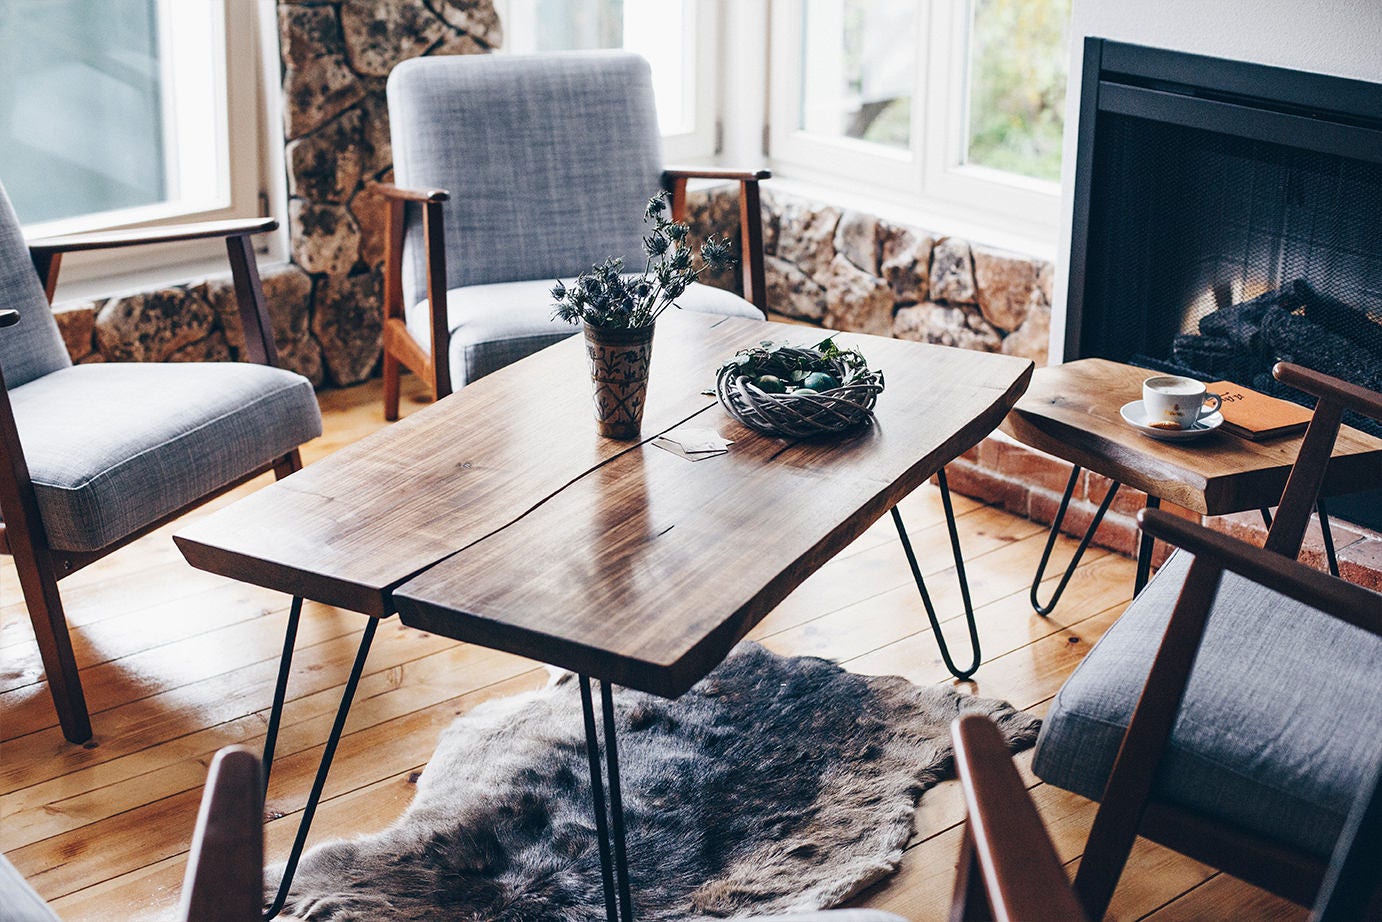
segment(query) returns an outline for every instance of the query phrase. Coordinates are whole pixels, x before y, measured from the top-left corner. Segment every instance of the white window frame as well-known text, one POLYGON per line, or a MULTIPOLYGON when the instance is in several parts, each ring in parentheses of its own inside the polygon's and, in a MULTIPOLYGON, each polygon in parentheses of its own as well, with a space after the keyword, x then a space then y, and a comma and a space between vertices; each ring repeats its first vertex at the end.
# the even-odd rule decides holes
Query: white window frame
POLYGON ((966 234, 1040 253, 1053 248, 1059 222, 1060 184, 964 163, 968 131, 967 94, 970 0, 918 0, 913 47, 917 49, 917 65, 912 94, 910 146, 904 150, 842 137, 813 135, 799 129, 798 102, 801 92, 803 0, 772 0, 768 148, 775 175, 871 200, 883 200, 908 213, 913 222, 939 232, 961 227, 966 234))
MULTIPOLYGON (((668 41, 677 40, 679 36, 686 36, 693 46, 683 69, 685 95, 692 97, 685 103, 691 114, 692 124, 688 131, 662 131, 664 161, 673 165, 710 162, 718 152, 721 130, 719 126, 720 90, 718 75, 720 64, 721 0, 691 0, 686 5, 684 18, 679 30, 667 29, 668 41)), ((497 54, 516 53, 527 48, 521 37, 527 27, 514 0, 494 0, 504 31, 504 40, 497 54)), ((626 0, 626 3, 652 4, 658 0, 626 0)))
MULTIPOLYGON (((26 225, 23 230, 29 239, 115 229, 146 227, 260 216, 272 202, 274 214, 286 214, 286 183, 266 184, 265 178, 283 172, 275 0, 164 0, 159 9, 163 78, 184 90, 168 95, 166 114, 184 130, 210 139, 198 148, 194 162, 185 162, 171 142, 168 159, 173 197, 167 202, 26 225), (203 181, 208 170, 212 173, 212 192, 195 199, 177 197, 178 187, 203 181), (190 20, 198 27, 188 32, 199 33, 196 44, 179 41, 177 29, 190 20), (185 91, 188 84, 200 84, 203 92, 195 95, 185 91), (209 94, 216 104, 208 108, 200 102, 209 94)), ((69 254, 63 260, 55 302, 105 297, 229 271, 224 244, 217 239, 69 254)), ((269 260, 287 259, 286 230, 255 240, 269 260)))

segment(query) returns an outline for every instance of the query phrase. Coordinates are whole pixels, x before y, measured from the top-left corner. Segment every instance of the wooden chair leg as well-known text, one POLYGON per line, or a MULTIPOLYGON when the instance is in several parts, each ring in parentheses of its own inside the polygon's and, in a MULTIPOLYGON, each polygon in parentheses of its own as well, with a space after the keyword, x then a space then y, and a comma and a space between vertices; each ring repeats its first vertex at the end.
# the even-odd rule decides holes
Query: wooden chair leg
POLYGON ((387 421, 396 421, 399 417, 400 385, 401 368, 398 359, 386 349, 383 354, 382 365, 384 416, 387 421))
POLYGON ((273 464, 273 468, 276 480, 281 480, 303 468, 299 449, 294 449, 288 453, 276 459, 273 464))
POLYGON ((26 546, 14 548, 14 558, 26 604, 36 637, 55 709, 65 738, 74 743, 86 743, 93 736, 88 712, 67 624, 58 591, 56 576, 51 563, 43 553, 35 553, 35 549, 26 546))

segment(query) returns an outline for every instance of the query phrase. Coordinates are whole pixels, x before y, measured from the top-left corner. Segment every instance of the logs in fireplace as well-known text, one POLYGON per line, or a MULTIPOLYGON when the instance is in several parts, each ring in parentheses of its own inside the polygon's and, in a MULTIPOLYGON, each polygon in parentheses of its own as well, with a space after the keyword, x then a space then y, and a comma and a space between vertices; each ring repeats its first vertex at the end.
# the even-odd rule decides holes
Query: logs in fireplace
MULTIPOLYGON (((1200 317, 1197 332, 1175 335, 1169 360, 1143 355, 1133 356, 1134 363, 1207 380, 1231 380, 1262 392, 1304 404, 1310 403, 1305 395, 1273 380, 1270 369, 1278 361, 1294 362, 1382 392, 1382 317, 1373 317, 1314 289, 1305 279, 1298 279, 1240 304, 1230 305, 1200 317)), ((1382 425, 1359 416, 1350 423, 1382 437, 1382 425)))

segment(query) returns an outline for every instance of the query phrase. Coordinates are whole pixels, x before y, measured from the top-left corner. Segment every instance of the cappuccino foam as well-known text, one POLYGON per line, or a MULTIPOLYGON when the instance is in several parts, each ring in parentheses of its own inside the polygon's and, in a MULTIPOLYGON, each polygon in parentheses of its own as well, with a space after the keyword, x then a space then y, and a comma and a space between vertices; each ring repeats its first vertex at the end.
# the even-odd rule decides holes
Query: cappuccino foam
POLYGON ((1181 378, 1169 377, 1148 381, 1146 386, 1151 390, 1161 394, 1177 396, 1191 396, 1204 392, 1204 385, 1192 380, 1181 378))

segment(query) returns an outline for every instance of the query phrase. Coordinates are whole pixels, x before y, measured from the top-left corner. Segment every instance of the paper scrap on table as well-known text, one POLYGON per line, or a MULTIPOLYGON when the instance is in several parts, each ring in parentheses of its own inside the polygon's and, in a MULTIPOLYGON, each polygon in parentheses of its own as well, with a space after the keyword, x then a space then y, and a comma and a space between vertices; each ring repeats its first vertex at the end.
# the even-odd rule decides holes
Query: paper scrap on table
POLYGON ((704 428, 688 428, 677 430, 662 437, 681 446, 683 451, 693 454, 703 452, 723 452, 734 442, 722 438, 714 429, 704 428))
POLYGON ((671 435, 661 436, 653 440, 651 444, 691 461, 695 461, 724 454, 733 441, 721 438, 714 429, 682 429, 671 435))

